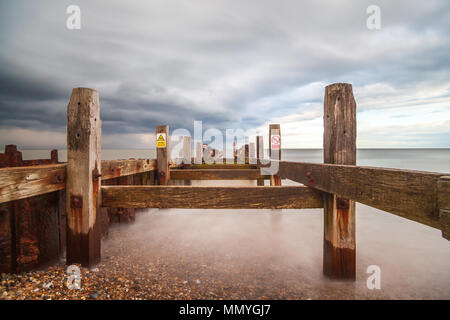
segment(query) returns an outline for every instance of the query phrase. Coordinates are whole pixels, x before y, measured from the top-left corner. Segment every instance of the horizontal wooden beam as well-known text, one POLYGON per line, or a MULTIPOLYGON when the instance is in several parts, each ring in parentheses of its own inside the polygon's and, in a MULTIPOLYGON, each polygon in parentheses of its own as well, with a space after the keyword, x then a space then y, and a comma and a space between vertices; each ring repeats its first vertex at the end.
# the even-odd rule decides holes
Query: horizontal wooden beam
POLYGON ((106 180, 114 178, 152 171, 156 169, 156 159, 137 159, 139 160, 132 159, 127 160, 103 160, 101 172, 102 172, 102 180, 106 180))
POLYGON ((280 161, 279 174, 283 177, 329 193, 334 193, 341 197, 350 199, 400 216, 435 228, 440 229, 439 214, 437 200, 437 183, 444 174, 438 173, 395 169, 366 167, 346 165, 318 164, 280 161))
MULTIPOLYGON (((40 195, 64 189, 66 181, 66 162, 59 164, 52 164, 16 167, 12 167, 0 168, 0 203, 22 199, 40 195)), ((102 161, 102 180, 106 180, 129 175, 151 171, 155 170, 156 161, 152 159, 144 160, 122 160, 102 161)))
POLYGON ((236 169, 234 170, 241 169, 257 169, 259 165, 253 164, 227 164, 225 163, 221 164, 215 163, 217 164, 184 164, 177 167, 177 168, 192 169, 209 169, 213 170, 222 169, 236 169))
POLYGON ((66 180, 66 164, 52 164, 48 165, 0 168, 0 203, 27 198, 64 189, 66 180))
POLYGON ((109 207, 136 208, 190 208, 213 209, 284 209, 323 208, 321 193, 316 190, 302 186, 268 187, 203 187, 181 186, 102 186, 102 207, 109 207))
POLYGON ((260 176, 260 169, 170 169, 171 180, 247 180, 266 179, 270 179, 270 176, 260 176))

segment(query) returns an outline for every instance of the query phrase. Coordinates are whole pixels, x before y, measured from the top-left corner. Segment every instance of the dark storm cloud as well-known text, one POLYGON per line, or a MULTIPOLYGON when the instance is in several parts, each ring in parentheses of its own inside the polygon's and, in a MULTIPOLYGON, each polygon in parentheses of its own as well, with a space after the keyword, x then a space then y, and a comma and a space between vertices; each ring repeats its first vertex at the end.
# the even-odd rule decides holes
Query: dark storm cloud
POLYGON ((449 2, 445 0, 415 1, 298 1, 240 1, 198 0, 194 2, 178 1, 76 1, 82 12, 82 30, 68 31, 65 26, 67 6, 74 3, 67 1, 2 1, 0 16, 0 128, 19 128, 64 132, 67 105, 72 88, 80 86, 96 88, 100 94, 104 135, 153 133, 155 125, 168 124, 173 128, 182 127, 191 130, 194 120, 202 120, 204 127, 255 129, 270 120, 280 118, 289 121, 307 121, 319 118, 324 85, 335 82, 352 82, 362 111, 402 105, 417 94, 418 103, 430 103, 444 97, 443 91, 449 87, 450 17, 449 2), (372 32, 366 28, 366 7, 372 4, 380 5, 382 15, 382 30, 372 32))

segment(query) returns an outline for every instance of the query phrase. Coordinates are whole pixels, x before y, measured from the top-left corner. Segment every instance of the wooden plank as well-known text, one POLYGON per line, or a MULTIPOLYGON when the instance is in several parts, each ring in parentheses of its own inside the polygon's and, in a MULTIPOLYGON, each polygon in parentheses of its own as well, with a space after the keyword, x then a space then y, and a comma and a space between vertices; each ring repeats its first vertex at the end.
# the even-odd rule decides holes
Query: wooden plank
MULTIPOLYGON (((270 124, 269 129, 269 156, 271 160, 275 160, 277 161, 281 160, 281 140, 279 149, 275 150, 272 150, 272 136, 277 135, 281 136, 280 125, 278 124, 270 124)), ((273 186, 281 186, 281 179, 279 175, 272 175, 271 178, 270 185, 273 186)))
POLYGON ((137 159, 139 160, 132 159, 127 160, 104 160, 101 162, 102 170, 102 180, 106 180, 124 176, 132 175, 138 173, 142 173, 151 171, 156 170, 156 159, 137 159))
POLYGON ((281 161, 279 174, 283 177, 323 191, 336 194, 341 197, 350 199, 400 216, 435 228, 440 229, 437 201, 437 184, 441 176, 449 174, 406 170, 358 166, 306 163, 281 161))
MULTIPOLYGON (((50 164, 29 166, 0 168, 0 203, 18 200, 40 195, 65 189, 66 185, 66 172, 67 162, 60 164, 50 164)), ((138 173, 150 172, 156 169, 156 159, 138 160, 131 160, 120 160, 102 161, 102 180, 107 180, 123 176, 132 175, 138 173)))
MULTIPOLYGON (((336 279, 356 280, 356 252, 355 229, 355 202, 327 192, 324 196, 324 238, 323 261, 323 271, 325 276, 336 279)), ((325 90, 324 107, 324 133, 323 138, 324 162, 333 164, 356 165, 356 103, 354 99, 351 84, 338 83, 327 86, 325 90)))
POLYGON ((74 88, 68 107, 67 117, 67 155, 68 159, 67 168, 66 198, 67 214, 67 265, 78 263, 87 268, 100 262, 100 255, 101 235, 97 216, 101 200, 100 196, 101 154, 101 127, 99 97, 97 91, 86 88, 74 88))
POLYGON ((102 186, 102 207, 155 208, 174 208, 225 209, 283 209, 322 208, 322 200, 320 192, 310 188, 302 186, 270 187, 203 187, 181 186, 102 186))
POLYGON ((166 135, 164 139, 166 140, 165 146, 161 147, 157 147, 157 173, 158 183, 161 185, 167 185, 170 179, 169 164, 169 127, 166 125, 156 126, 156 138, 160 134, 166 135))
POLYGON ((39 195, 64 189, 66 180, 66 164, 53 164, 49 165, 46 165, 19 167, 0 168, 0 203, 23 199, 39 195))
POLYGON ((246 180, 265 179, 269 179, 269 176, 260 176, 260 169, 171 169, 171 180, 246 180))
POLYGON ((438 183, 438 196, 439 218, 441 226, 442 235, 445 239, 450 240, 450 176, 441 177, 438 183))

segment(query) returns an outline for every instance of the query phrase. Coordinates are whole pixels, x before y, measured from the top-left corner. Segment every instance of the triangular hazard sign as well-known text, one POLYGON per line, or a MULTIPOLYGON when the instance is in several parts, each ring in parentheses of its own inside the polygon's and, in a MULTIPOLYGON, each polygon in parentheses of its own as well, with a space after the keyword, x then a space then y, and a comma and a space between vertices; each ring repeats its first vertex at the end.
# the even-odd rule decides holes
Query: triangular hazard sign
POLYGON ((162 136, 164 135, 159 135, 158 139, 156 140, 159 141, 165 141, 164 137, 162 136))

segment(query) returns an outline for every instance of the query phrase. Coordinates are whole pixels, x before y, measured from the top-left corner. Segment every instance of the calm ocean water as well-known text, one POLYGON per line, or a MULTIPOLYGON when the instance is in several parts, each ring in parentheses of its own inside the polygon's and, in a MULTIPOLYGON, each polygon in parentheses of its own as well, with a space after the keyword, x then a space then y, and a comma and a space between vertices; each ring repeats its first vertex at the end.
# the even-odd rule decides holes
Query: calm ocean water
MULTIPOLYGON (((357 154, 357 164, 363 166, 385 167, 439 172, 450 173, 450 149, 358 149, 357 154)), ((314 162, 323 163, 323 149, 282 149, 282 159, 288 161, 314 162)), ((110 160, 126 158, 155 158, 156 153, 155 150, 134 150, 106 149, 102 151, 102 160, 110 160)), ((50 150, 22 150, 24 159, 48 158, 50 150)), ((60 161, 66 161, 67 157, 66 150, 59 150, 59 155, 60 161)))
MULTIPOLYGON (((140 213, 135 224, 120 232, 131 232, 143 247, 141 254, 164 259, 167 253, 161 249, 168 236, 173 243, 188 244, 194 247, 210 243, 204 254, 226 251, 226 255, 240 259, 246 256, 256 265, 275 270, 273 280, 265 280, 266 289, 269 293, 273 285, 281 283, 301 283, 302 297, 356 299, 378 298, 391 299, 450 299, 450 242, 442 238, 440 231, 364 205, 357 204, 356 222, 357 242, 357 283, 338 283, 325 280, 322 275, 322 252, 323 220, 322 209, 302 210, 191 210, 187 209, 165 210, 150 209, 140 213), (381 290, 369 290, 366 285, 367 269, 371 264, 381 267, 381 290), (279 214, 274 228, 274 214, 279 214), (155 226, 164 231, 159 233, 155 230, 155 226), (267 258, 271 261, 271 265, 266 264, 267 258), (146 243, 153 245, 147 248, 146 243), (152 225, 154 231, 149 232, 152 225)), ((364 166, 386 167, 450 173, 450 149, 359 149, 356 164, 364 166)), ((322 162, 322 149, 282 150, 282 160, 309 162, 322 162)), ((139 158, 152 158, 156 152, 147 150, 103 150, 102 159, 139 158)), ((24 159, 49 157, 49 150, 23 150, 24 159)), ((199 185, 234 185, 241 182, 208 182, 195 183, 199 185)), ((180 249, 180 257, 189 256, 189 252, 180 249)), ((60 153, 60 160, 65 161, 66 155, 64 149, 60 153)), ((255 274, 259 272, 256 266, 255 274)))

